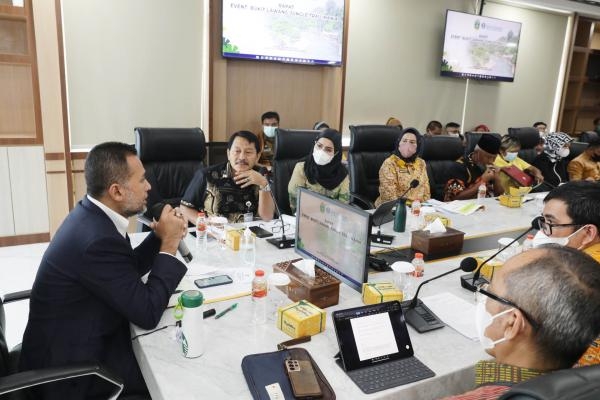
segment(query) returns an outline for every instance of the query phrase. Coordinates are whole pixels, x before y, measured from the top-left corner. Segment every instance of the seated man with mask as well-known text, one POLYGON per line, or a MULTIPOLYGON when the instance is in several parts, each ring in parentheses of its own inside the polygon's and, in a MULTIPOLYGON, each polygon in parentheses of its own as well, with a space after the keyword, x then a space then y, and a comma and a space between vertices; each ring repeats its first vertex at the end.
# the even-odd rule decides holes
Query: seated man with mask
POLYGON ((261 153, 259 160, 259 164, 270 167, 272 163, 274 152, 274 141, 276 129, 279 127, 280 121, 280 117, 278 113, 274 111, 266 111, 261 117, 262 130, 259 134, 261 153))
POLYGON ((477 388, 464 394, 446 398, 456 400, 496 399, 518 383, 555 370, 570 368, 583 353, 600 331, 600 268, 592 258, 574 249, 548 245, 518 254, 506 261, 501 269, 497 270, 490 284, 480 288, 477 293, 476 324, 481 344, 495 360, 478 362, 475 368, 477 388))
MULTIPOLYGON (((534 247, 547 243, 553 243, 581 250, 600 262, 600 211, 598 207, 598 199, 600 199, 600 187, 597 183, 585 181, 572 181, 564 184, 553 190, 545 197, 540 230, 534 237, 534 247)), ((599 337, 578 362, 580 366, 587 365, 600 364, 600 339, 599 337)))
POLYGON ((258 137, 254 133, 247 131, 240 131, 233 134, 229 139, 227 153, 228 161, 205 168, 197 172, 188 186, 181 201, 181 209, 183 213, 190 222, 195 223, 198 210, 205 210, 208 216, 217 215, 224 216, 231 222, 238 222, 242 220, 243 214, 250 213, 260 216, 263 220, 268 221, 273 218, 274 210, 274 205, 268 181, 264 174, 266 170, 257 166, 257 162, 261 154, 258 137))

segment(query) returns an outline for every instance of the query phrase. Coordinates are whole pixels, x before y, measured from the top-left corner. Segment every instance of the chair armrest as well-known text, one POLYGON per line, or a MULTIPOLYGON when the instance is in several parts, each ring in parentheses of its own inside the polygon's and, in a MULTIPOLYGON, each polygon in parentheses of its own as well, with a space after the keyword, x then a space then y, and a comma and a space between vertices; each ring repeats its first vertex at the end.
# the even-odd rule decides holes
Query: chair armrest
POLYGON ((375 207, 374 203, 365 197, 355 193, 350 193, 350 203, 353 204, 359 205, 361 208, 366 209, 374 209, 375 207))
POLYGON ((29 289, 17 292, 9 293, 5 294, 3 302, 5 304, 11 302, 27 299, 29 298, 31 294, 31 290, 29 289))
POLYGON ((13 374, 0 378, 0 395, 35 386, 57 381, 91 375, 95 375, 115 385, 115 389, 110 395, 109 399, 117 399, 123 389, 124 385, 120 378, 111 372, 97 364, 89 363, 80 363, 72 366, 48 368, 21 372, 13 374))

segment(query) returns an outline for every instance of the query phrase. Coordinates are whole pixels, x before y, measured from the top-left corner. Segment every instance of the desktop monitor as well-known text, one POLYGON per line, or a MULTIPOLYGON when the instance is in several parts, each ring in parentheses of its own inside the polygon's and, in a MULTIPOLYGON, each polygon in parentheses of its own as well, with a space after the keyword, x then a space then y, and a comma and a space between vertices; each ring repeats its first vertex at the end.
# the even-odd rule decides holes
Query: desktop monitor
POLYGON ((315 260, 315 264, 336 277, 354 289, 361 292, 363 283, 367 282, 368 264, 368 256, 370 252, 369 238, 371 223, 371 216, 368 212, 329 198, 306 189, 300 187, 297 200, 296 225, 296 241, 295 252, 305 258, 311 258, 315 260))

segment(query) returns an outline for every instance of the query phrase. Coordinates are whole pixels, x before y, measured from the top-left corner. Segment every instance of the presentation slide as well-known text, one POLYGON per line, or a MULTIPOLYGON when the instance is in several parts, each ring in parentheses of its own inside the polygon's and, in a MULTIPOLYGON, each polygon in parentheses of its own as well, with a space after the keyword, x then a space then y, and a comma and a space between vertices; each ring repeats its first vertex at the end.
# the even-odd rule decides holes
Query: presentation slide
POLYGON ((336 207, 332 199, 330 204, 316 196, 312 196, 307 191, 301 194, 298 216, 296 244, 297 250, 305 252, 349 277, 357 284, 362 285, 368 241, 368 230, 369 218, 345 208, 341 205, 336 207))
POLYGON ((504 81, 513 82, 517 58, 518 46, 521 29, 521 23, 469 14, 448 10, 447 15, 442 64, 441 69, 441 75, 454 77, 504 81))
POLYGON ((223 0, 223 56, 237 58, 305 64, 341 65, 342 55, 344 11, 344 0, 223 0))

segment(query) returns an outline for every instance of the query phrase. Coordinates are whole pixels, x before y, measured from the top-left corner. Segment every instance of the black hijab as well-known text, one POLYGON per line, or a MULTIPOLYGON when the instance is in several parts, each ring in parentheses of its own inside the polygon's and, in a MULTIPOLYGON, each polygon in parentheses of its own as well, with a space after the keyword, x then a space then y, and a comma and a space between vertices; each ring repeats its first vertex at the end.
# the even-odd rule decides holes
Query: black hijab
POLYGON ((308 181, 312 184, 318 183, 326 189, 331 190, 339 186, 341 182, 345 179, 348 173, 346 168, 342 163, 342 153, 341 134, 337 131, 333 129, 326 129, 319 134, 315 142, 322 138, 327 138, 333 142, 335 154, 330 162, 325 165, 317 165, 313 157, 314 146, 309 155, 305 158, 304 171, 308 181))
POLYGON ((419 131, 415 128, 410 127, 403 130, 402 131, 396 141, 394 149, 392 153, 401 159, 406 162, 410 162, 411 163, 415 161, 418 156, 422 153, 423 139, 419 131), (410 157, 406 158, 402 156, 398 148, 402 137, 407 133, 411 133, 416 136, 417 144, 416 152, 410 157))

